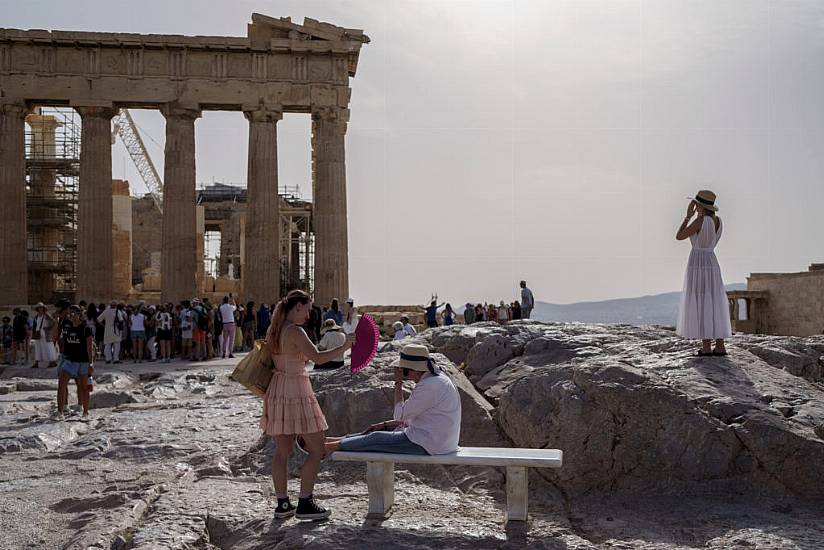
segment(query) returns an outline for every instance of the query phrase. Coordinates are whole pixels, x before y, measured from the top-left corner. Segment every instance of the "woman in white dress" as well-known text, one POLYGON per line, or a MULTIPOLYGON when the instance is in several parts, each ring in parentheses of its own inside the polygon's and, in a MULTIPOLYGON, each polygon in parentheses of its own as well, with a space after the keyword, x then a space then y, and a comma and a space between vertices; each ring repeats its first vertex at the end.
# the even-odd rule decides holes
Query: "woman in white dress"
POLYGON ((716 195, 709 190, 701 190, 690 203, 687 209, 687 215, 680 227, 676 236, 677 240, 690 239, 692 247, 687 265, 676 333, 685 338, 702 340, 702 348, 697 355, 702 356, 714 355, 719 356, 727 355, 724 340, 732 335, 728 301, 719 265, 714 250, 721 236, 723 224, 717 214, 718 209, 715 205, 716 195), (715 348, 711 347, 715 339, 715 348))

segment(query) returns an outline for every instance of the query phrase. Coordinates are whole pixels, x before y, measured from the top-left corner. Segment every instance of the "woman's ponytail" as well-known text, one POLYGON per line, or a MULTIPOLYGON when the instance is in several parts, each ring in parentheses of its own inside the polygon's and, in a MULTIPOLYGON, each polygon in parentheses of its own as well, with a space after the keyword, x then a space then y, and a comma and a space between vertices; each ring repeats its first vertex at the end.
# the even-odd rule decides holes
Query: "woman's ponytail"
POLYGON ((271 354, 276 354, 280 353, 280 343, 282 332, 286 324, 286 320, 289 312, 299 303, 308 304, 310 299, 308 294, 300 290, 292 290, 281 300, 277 304, 272 315, 271 322, 266 335, 266 342, 271 354))

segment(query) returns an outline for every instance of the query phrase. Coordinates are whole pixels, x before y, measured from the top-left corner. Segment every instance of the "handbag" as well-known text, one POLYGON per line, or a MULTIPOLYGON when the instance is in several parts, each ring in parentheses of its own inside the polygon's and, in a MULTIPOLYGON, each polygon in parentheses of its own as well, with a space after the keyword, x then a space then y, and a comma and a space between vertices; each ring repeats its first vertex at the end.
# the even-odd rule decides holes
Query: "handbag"
POLYGON ((234 381, 239 383, 252 393, 260 397, 265 395, 272 377, 274 366, 271 356, 264 340, 257 340, 253 348, 238 364, 232 373, 229 378, 234 381))

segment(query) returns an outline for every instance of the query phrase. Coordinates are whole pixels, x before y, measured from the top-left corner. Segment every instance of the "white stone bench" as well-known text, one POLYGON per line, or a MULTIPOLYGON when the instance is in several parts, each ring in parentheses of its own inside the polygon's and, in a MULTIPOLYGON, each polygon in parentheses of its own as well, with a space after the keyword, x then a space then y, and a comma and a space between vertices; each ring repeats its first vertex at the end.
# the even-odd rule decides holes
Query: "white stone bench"
POLYGON ((355 452, 337 451, 330 456, 333 460, 367 462, 367 483, 369 494, 369 517, 385 518, 394 503, 394 463, 487 466, 506 467, 507 521, 525 521, 527 517, 528 490, 527 471, 528 467, 553 468, 561 468, 563 460, 562 450, 551 449, 499 448, 477 447, 462 447, 456 452, 443 455, 417 455, 370 452, 355 452))

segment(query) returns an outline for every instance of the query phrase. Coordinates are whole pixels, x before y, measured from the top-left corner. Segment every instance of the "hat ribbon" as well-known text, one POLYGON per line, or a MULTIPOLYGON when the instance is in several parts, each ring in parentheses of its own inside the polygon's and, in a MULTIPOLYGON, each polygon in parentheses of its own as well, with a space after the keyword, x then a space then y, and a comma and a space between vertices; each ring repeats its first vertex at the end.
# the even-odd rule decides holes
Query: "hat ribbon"
POLYGON ((400 354, 400 358, 404 360, 415 362, 427 362, 430 367, 434 370, 435 366, 433 362, 430 357, 426 357, 406 354, 402 352, 400 354))
POLYGON ((710 206, 714 206, 714 201, 711 201, 703 198, 699 196, 696 196, 694 200, 702 204, 708 205, 710 206))

